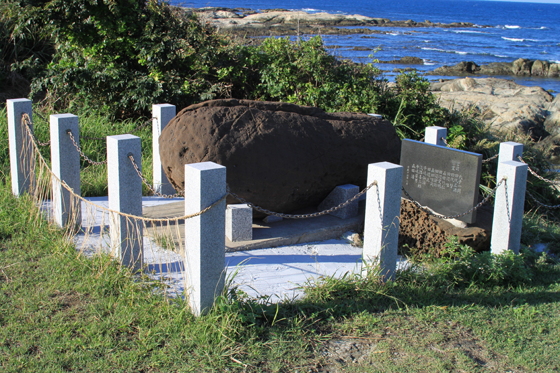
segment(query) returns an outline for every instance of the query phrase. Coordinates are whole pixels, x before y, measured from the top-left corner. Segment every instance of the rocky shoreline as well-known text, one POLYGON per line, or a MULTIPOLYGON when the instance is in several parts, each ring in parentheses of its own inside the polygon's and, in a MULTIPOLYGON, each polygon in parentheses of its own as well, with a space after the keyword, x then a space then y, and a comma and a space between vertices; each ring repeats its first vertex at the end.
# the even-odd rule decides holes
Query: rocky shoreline
POLYGON ((437 97, 441 106, 453 111, 473 113, 485 123, 492 132, 504 134, 515 133, 529 137, 535 142, 537 147, 541 148, 550 159, 557 160, 560 155, 560 95, 554 96, 540 87, 529 87, 520 85, 510 80, 494 78, 467 78, 431 83, 431 90, 437 97))
POLYGON ((184 9, 185 11, 194 13, 204 22, 216 28, 220 31, 242 36, 275 36, 317 34, 380 34, 389 32, 381 30, 372 30, 364 27, 431 27, 454 28, 481 27, 491 27, 489 26, 477 26, 471 23, 463 22, 456 22, 447 24, 441 23, 435 23, 428 20, 421 22, 416 22, 412 20, 391 20, 384 18, 375 18, 358 15, 348 15, 324 13, 309 13, 301 11, 292 11, 284 9, 274 9, 258 11, 244 8, 224 8, 215 7, 207 8, 184 9), (343 28, 345 27, 357 27, 355 28, 343 28))
POLYGON ((456 76, 473 75, 481 75, 500 76, 504 75, 525 76, 531 76, 555 78, 560 77, 560 63, 551 63, 547 61, 520 58, 512 62, 502 62, 492 63, 485 65, 479 65, 471 61, 464 61, 452 66, 442 66, 427 74, 430 75, 456 76))

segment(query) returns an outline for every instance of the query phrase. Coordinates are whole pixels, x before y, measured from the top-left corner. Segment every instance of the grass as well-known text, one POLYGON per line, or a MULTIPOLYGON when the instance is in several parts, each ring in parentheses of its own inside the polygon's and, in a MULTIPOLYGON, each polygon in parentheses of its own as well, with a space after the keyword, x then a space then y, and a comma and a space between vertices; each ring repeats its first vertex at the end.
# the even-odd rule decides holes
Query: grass
POLYGON ((442 261, 434 262, 423 271, 410 271, 400 275, 394 283, 382 284, 373 276, 362 278, 349 275, 342 279, 324 278, 306 289, 306 297, 296 302, 269 305, 250 299, 233 287, 218 300, 215 308, 207 315, 195 319, 182 299, 166 299, 153 290, 163 285, 133 275, 104 256, 84 258, 64 239, 63 232, 41 219, 35 219, 36 209, 27 197, 13 198, 8 185, 1 185, 0 191, 0 365, 3 371, 147 371, 151 372, 188 371, 306 372, 334 370, 353 372, 414 371, 551 371, 559 370, 560 336, 560 265, 529 251, 524 255, 522 264, 531 275, 513 284, 506 280, 491 283, 471 281, 465 276, 455 283, 441 280, 450 268, 442 261))
MULTIPOLYGON (((109 116, 84 110, 83 113, 74 113, 79 116, 80 134, 80 146, 87 157, 96 162, 106 161, 106 136, 125 134, 132 134, 140 137, 142 144, 142 171, 147 180, 152 180, 152 138, 151 123, 146 123, 147 119, 116 121, 111 120, 109 116)), ((82 158, 81 163, 81 191, 83 197, 100 196, 106 196, 108 192, 107 185, 107 165, 92 165, 82 158)), ((0 178, 9 179, 10 171, 7 126, 7 113, 5 107, 0 110, 0 178)), ((49 115, 54 113, 48 111, 48 108, 34 105, 34 114, 33 118, 34 126, 34 133, 40 142, 47 142, 50 136, 49 131, 49 115)), ((50 162, 50 146, 41 146, 41 153, 46 160, 50 162)), ((143 184, 143 195, 150 194, 149 189, 143 184)))

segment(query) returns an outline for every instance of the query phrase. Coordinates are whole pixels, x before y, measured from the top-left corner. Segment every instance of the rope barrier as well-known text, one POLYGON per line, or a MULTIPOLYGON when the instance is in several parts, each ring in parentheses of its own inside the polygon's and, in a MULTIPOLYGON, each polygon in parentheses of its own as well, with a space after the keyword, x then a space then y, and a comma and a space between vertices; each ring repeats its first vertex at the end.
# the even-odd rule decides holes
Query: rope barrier
POLYGON ((22 120, 24 123, 28 128, 31 137, 35 140, 38 145, 43 146, 48 146, 51 144, 50 140, 44 143, 39 141, 29 126, 31 125, 32 127, 33 123, 28 113, 22 113, 22 120))
POLYGON ((191 214, 178 217, 156 219, 143 217, 125 213, 100 206, 89 201, 83 197, 75 193, 73 189, 68 186, 65 182, 56 176, 48 165, 46 161, 39 152, 38 146, 32 134, 31 128, 27 124, 25 127, 33 145, 35 150, 38 155, 39 161, 52 177, 57 181, 75 198, 89 205, 106 212, 119 215, 125 217, 146 222, 167 222, 190 219, 191 218, 202 215, 210 210, 226 199, 227 193, 222 197, 206 208, 198 212, 191 214))

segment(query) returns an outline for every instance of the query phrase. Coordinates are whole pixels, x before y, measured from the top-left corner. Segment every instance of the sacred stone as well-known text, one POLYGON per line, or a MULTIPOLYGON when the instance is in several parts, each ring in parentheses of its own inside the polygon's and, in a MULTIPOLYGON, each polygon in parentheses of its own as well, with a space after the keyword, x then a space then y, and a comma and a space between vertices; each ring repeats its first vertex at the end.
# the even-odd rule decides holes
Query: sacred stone
MULTIPOLYGON (((316 207, 337 185, 354 184, 363 189, 366 185, 368 164, 383 161, 398 163, 400 152, 400 141, 393 126, 389 121, 363 114, 345 113, 327 113, 318 108, 283 103, 227 99, 209 101, 187 107, 169 122, 159 138, 161 161, 167 177, 176 190, 181 191, 184 187, 184 164, 211 161, 227 167, 227 180, 232 192, 254 204, 270 210, 286 213, 308 207, 316 207)), ((240 203, 230 196, 227 203, 240 203)))
MULTIPOLYGON (((412 199, 442 215, 450 216, 462 213, 467 211, 477 204, 479 183, 481 174, 482 156, 483 155, 407 139, 402 141, 401 162, 403 169, 403 187, 412 199)), ((457 218, 467 223, 473 223, 476 219, 476 211, 457 218)), ((404 198, 408 196, 403 192, 404 198)))

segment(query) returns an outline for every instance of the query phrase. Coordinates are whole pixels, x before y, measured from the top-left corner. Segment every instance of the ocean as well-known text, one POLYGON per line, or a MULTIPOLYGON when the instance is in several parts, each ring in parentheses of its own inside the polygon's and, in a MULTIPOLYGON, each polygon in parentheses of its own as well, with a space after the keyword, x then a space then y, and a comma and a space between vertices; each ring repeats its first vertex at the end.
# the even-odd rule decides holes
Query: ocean
MULTIPOLYGON (((441 23, 468 22, 475 24, 474 28, 391 28, 383 27, 377 28, 388 33, 367 35, 323 35, 324 42, 335 55, 359 62, 370 62, 374 59, 392 60, 407 56, 421 57, 425 65, 410 65, 423 73, 444 65, 454 65, 462 61, 473 61, 479 65, 495 62, 511 62, 518 58, 546 60, 552 63, 560 63, 560 4, 549 4, 491 1, 447 0, 356 0, 352 1, 310 0, 257 1, 253 0, 211 0, 183 2, 172 0, 170 4, 196 8, 209 6, 214 7, 265 9, 283 8, 293 10, 301 10, 312 13, 321 12, 349 14, 356 14, 393 20, 411 20, 421 22, 428 20, 441 23), (373 51, 355 51, 354 47, 369 48, 373 51)), ((520 77, 506 76, 520 84, 543 87, 555 94, 560 93, 560 78, 520 77)), ((384 74, 391 80, 395 77, 392 69, 408 67, 404 65, 378 64, 381 69, 390 70, 384 74)), ((426 76, 430 80, 451 77, 426 76)))

